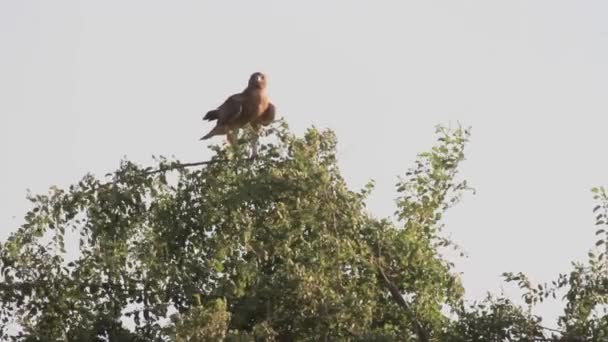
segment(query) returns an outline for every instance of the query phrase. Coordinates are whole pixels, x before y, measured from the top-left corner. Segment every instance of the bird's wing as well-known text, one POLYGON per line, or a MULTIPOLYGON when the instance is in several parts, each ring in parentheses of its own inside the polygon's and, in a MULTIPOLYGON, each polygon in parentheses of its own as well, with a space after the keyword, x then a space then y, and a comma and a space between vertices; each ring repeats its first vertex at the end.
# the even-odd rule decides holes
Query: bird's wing
POLYGON ((230 96, 227 100, 218 107, 219 116, 218 117, 218 125, 221 125, 229 123, 235 120, 242 114, 243 108, 243 101, 244 99, 242 94, 235 94, 230 96))
POLYGON ((267 126, 274 121, 276 113, 276 109, 274 105, 273 104, 269 102, 268 105, 267 109, 259 116, 257 121, 262 124, 262 125, 267 126))

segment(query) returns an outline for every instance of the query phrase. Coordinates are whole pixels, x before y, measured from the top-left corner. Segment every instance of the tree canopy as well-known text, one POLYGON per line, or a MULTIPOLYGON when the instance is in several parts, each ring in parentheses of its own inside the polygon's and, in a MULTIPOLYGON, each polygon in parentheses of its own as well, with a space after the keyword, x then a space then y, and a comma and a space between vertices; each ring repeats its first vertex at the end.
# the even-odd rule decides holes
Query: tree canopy
MULTIPOLYGON (((437 126, 437 143, 428 151, 419 154, 414 165, 396 183, 398 209, 393 218, 376 218, 366 209, 365 200, 373 189, 372 181, 362 189, 350 189, 341 175, 336 156, 337 138, 331 130, 308 129, 301 138, 291 133, 284 122, 277 122, 267 130, 256 160, 249 160, 245 144, 235 147, 212 146, 215 155, 207 162, 191 163, 160 157, 151 168, 123 160, 117 170, 100 179, 90 174, 66 189, 52 187, 47 194, 30 196, 32 205, 23 225, 0 245, 0 337, 11 340, 36 341, 342 341, 465 341, 602 340, 608 338, 605 308, 608 286, 606 253, 590 252, 588 264, 575 264, 573 271, 548 284, 533 285, 523 274, 505 273, 505 279, 519 284, 528 307, 521 307, 500 296, 469 304, 463 300, 464 289, 454 267, 441 251, 456 246, 442 234, 444 212, 459 202, 469 186, 458 174, 470 133, 468 129, 437 126), (537 303, 563 292, 567 303, 557 331, 546 329, 530 309, 537 303), (66 251, 66 243, 79 245, 76 254, 66 251)), ((608 196, 603 188, 594 189, 599 205, 595 209, 599 225, 607 225, 608 196)), ((605 246, 603 237, 596 245, 605 246)))

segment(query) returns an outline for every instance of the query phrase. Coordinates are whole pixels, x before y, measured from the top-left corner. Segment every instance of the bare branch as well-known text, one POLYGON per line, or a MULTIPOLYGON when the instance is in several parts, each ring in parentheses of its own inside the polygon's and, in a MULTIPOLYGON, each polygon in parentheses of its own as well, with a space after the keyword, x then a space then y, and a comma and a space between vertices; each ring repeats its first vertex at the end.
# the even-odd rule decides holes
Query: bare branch
POLYGON ((391 281, 388 278, 379 265, 377 265, 378 272, 381 278, 391 294, 396 303, 404 309, 414 324, 416 332, 421 342, 429 342, 430 338, 429 334, 417 318, 413 310, 409 306, 403 297, 397 286, 391 281))

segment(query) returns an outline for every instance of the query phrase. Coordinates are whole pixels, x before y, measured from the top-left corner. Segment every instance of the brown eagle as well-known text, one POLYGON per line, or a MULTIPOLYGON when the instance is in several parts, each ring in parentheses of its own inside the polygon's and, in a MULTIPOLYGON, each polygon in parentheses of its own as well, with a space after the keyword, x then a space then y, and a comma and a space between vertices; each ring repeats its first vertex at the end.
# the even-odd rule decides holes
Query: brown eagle
MULTIPOLYGON (((229 97, 218 107, 206 113, 203 119, 210 121, 217 120, 216 125, 212 130, 199 140, 205 140, 217 135, 226 135, 228 142, 232 145, 236 145, 237 141, 238 130, 248 124, 250 124, 257 135, 262 125, 267 126, 274 120, 275 114, 275 106, 270 102, 266 92, 267 80, 265 75, 259 72, 255 72, 250 76, 247 87, 240 93, 234 94, 229 97)), ((257 137, 252 143, 253 157, 257 154, 257 137)))

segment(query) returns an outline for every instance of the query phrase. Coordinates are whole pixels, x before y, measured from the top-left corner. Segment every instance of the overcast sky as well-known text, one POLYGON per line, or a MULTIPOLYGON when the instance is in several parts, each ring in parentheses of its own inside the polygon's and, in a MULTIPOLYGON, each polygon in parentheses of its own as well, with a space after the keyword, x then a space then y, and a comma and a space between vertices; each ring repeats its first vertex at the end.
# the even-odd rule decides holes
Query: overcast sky
MULTIPOLYGON (((433 146, 435 124, 472 125, 472 136, 462 173, 477 190, 447 216, 447 232, 470 256, 458 262, 470 298, 480 298, 487 290, 499 292, 501 271, 525 271, 535 280, 546 281, 567 270, 572 260, 583 260, 594 239, 591 187, 608 183, 608 160, 606 156, 606 131, 608 123, 608 1, 312 1, 90 1, 64 1, 0 0, 0 240, 18 227, 27 208, 26 189, 39 194, 52 185, 66 186, 90 171, 100 176, 115 169, 123 156, 140 163, 151 163, 151 155, 173 155, 185 161, 206 160, 210 154, 198 138, 211 127, 201 121, 202 114, 245 86, 250 73, 261 70, 269 76, 269 92, 280 113, 298 135, 311 125, 335 130, 339 139, 339 161, 352 188, 358 188, 372 178, 378 187, 368 204, 378 217, 394 212, 394 183, 412 165, 417 153, 433 146)), ((558 305, 548 305, 539 311, 552 317, 558 313, 558 305)))

